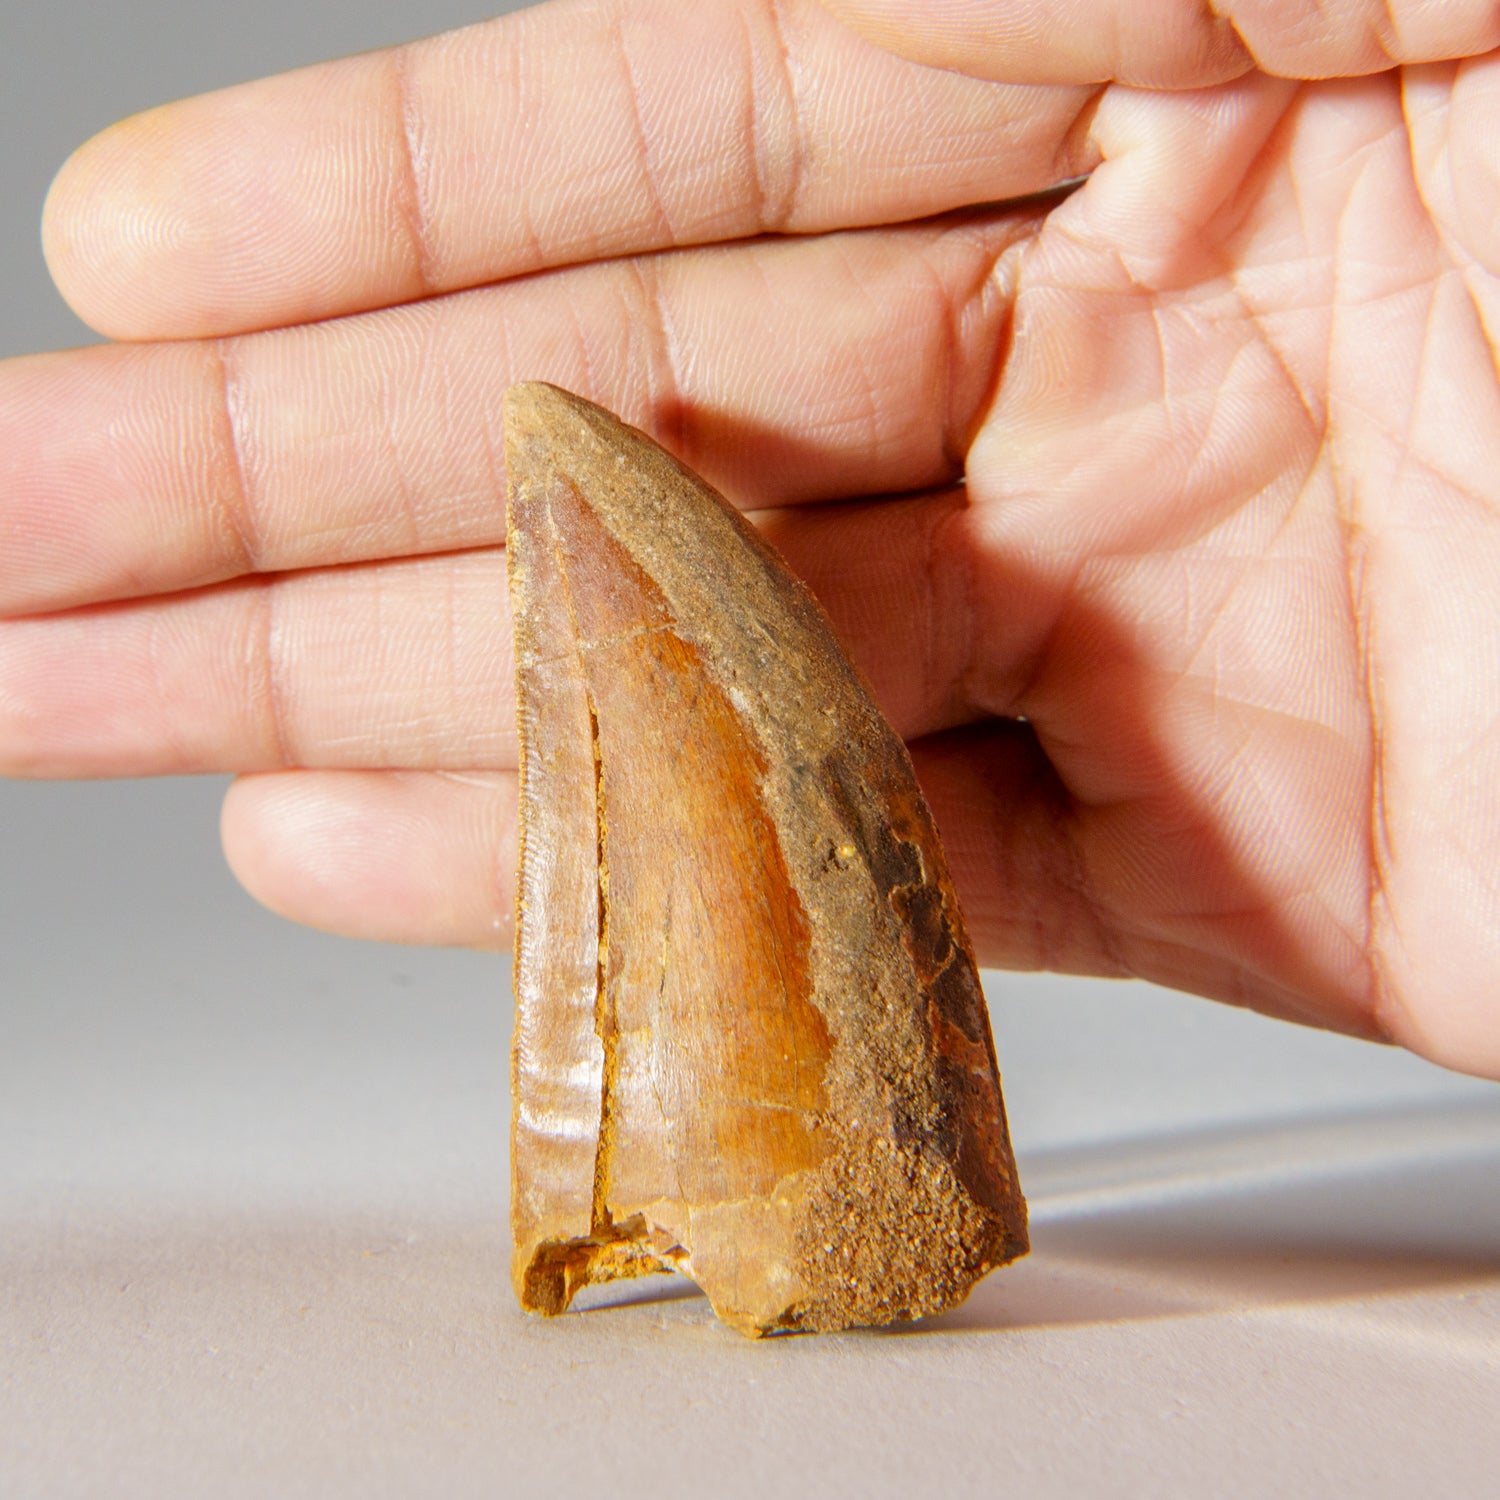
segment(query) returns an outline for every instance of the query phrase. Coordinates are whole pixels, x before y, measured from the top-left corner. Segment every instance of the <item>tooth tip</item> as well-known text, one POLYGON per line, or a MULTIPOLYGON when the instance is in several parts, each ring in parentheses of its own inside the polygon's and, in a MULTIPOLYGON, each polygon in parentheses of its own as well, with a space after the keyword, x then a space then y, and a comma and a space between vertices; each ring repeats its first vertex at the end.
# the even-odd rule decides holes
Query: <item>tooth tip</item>
POLYGON ((526 381, 510 385, 503 398, 502 407, 503 422, 507 432, 518 426, 533 430, 566 415, 577 415, 589 409, 593 404, 561 388, 543 381, 526 381))

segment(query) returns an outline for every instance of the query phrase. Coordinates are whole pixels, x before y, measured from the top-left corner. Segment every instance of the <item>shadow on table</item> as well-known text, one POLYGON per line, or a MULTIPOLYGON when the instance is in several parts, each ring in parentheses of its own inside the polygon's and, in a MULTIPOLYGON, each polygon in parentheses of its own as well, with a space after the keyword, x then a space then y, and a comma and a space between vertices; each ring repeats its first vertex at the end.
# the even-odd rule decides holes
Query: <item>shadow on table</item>
MULTIPOLYGON (((876 1337, 927 1337, 1218 1315, 1275 1306, 1317 1306, 1462 1288, 1500 1289, 1500 1097, 1493 1102, 1208 1131, 1035 1153, 1020 1164, 1032 1207, 1033 1254, 983 1282, 963 1306, 941 1317, 885 1330, 876 1337)), ((402 1329, 462 1327, 480 1338, 514 1311, 501 1273, 505 1252, 502 1224, 433 1224, 428 1215, 315 1214, 290 1220, 247 1212, 180 1219, 166 1212, 92 1225, 73 1215, 8 1225, 0 1273, 17 1313, 48 1327, 59 1319, 95 1329, 111 1320, 132 1337, 170 1315, 186 1328, 252 1325, 312 1307, 402 1329)), ((574 1306, 584 1317, 629 1303, 659 1305, 653 1336, 710 1319, 696 1287, 685 1278, 655 1277, 586 1290, 574 1306)))
POLYGON ((912 1331, 928 1332, 1074 1325, 1205 1314, 1268 1305, 1333 1302, 1500 1281, 1500 1105, 1488 1103, 1304 1121, 1041 1153, 1021 1165, 1032 1207, 1033 1255, 981 1284, 965 1305, 912 1331))
MULTIPOLYGON (((1211 1314, 1265 1306, 1332 1303, 1500 1282, 1500 1097, 1488 1102, 1235 1127, 1037 1153, 1021 1163, 1032 1215, 1032 1255, 984 1281, 961 1308, 938 1318, 881 1331, 891 1337, 1086 1325, 1211 1314)), ((684 1278, 653 1278, 587 1290, 575 1305, 583 1312, 695 1298, 698 1289, 684 1278)))

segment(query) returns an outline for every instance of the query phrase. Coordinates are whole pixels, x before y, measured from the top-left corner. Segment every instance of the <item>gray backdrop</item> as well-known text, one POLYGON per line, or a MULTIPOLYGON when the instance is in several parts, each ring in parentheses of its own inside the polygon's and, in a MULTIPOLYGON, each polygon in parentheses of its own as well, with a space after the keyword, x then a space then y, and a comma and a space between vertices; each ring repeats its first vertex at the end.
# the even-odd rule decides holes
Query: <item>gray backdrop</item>
MULTIPOLYGON (((1304 1485, 1327 1466, 1369 1493, 1399 1493, 1438 1442, 1449 1494, 1480 1493, 1497 1401, 1500 1116, 1493 1087, 1444 1075, 1410 1058, 1135 986, 990 975, 991 1002, 1017 1142, 1038 1218, 1038 1254, 931 1338, 803 1340, 750 1351, 713 1326, 695 1298, 536 1327, 518 1317, 505 1290, 507 963, 494 957, 356 945, 298 930, 258 910, 231 881, 217 849, 218 780, 0 787, 0 1493, 490 1493, 600 1484, 752 1494, 797 1476, 823 1492, 976 1491, 1002 1465, 1022 1491, 1258 1493, 1273 1475, 1304 1485), (1286 1439, 1272 1453, 1253 1434, 1271 1426, 1286 1439)), ((459 0, 0 3, 0 355, 89 339, 49 287, 35 227, 47 180, 71 148, 119 115, 173 96, 474 20, 498 8, 459 0)))

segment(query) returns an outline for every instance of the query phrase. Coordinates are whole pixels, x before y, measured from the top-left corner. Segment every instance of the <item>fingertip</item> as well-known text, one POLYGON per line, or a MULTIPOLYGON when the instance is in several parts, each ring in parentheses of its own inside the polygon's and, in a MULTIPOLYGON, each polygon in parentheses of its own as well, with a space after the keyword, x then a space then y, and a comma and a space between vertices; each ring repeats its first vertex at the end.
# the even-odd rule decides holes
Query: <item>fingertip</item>
POLYGON ((310 68, 156 107, 111 126, 76 150, 56 175, 43 210, 43 250, 57 287, 79 316, 103 334, 121 340, 198 338, 311 321, 407 298, 424 291, 400 184, 400 128, 390 109, 392 61, 373 54, 310 68))
POLYGON ((250 896, 276 914, 294 920, 307 920, 298 914, 295 900, 288 902, 287 882, 281 878, 283 861, 278 858, 277 841, 273 834, 276 810, 275 799, 266 797, 268 776, 244 775, 234 778, 225 794, 220 813, 220 837, 225 859, 233 875, 250 896))
POLYGON ((149 110, 116 123, 77 148, 57 172, 47 194, 42 213, 42 248, 48 269, 62 297, 81 319, 105 336, 120 339, 144 338, 159 327, 149 290, 155 266, 184 248, 186 225, 168 210, 177 195, 170 177, 181 170, 181 160, 171 148, 170 105, 149 110), (145 287, 145 295, 121 295, 133 287, 145 287))
POLYGON ((399 940, 408 933, 392 933, 392 914, 409 903, 411 867, 402 861, 393 869, 382 856, 395 840, 411 843, 410 821, 384 809, 378 818, 359 808, 352 783, 369 779, 351 772, 335 790, 322 775, 265 773, 238 777, 227 790, 221 813, 221 839, 230 870, 251 896, 276 914, 297 922, 352 937, 399 940))
POLYGON ((230 869, 251 896, 280 916, 339 935, 389 942, 505 949, 511 941, 515 814, 514 773, 478 773, 462 779, 422 773, 298 771, 242 775, 228 788, 221 814, 221 840, 230 869))

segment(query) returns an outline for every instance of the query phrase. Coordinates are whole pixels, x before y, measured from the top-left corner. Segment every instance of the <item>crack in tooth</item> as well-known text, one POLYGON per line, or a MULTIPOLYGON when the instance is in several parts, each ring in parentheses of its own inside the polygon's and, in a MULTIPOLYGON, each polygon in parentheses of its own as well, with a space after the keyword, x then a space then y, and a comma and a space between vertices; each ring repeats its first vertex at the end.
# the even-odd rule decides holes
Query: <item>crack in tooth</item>
POLYGON ((618 1065, 618 1027, 608 987, 609 947, 609 881, 608 844, 602 750, 597 709, 591 692, 587 696, 594 774, 598 906, 595 1028, 602 1050, 599 1132, 592 1187, 591 1230, 596 1235, 612 1230, 613 1224, 608 1202, 615 1131, 615 1089, 618 1065))

